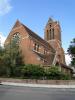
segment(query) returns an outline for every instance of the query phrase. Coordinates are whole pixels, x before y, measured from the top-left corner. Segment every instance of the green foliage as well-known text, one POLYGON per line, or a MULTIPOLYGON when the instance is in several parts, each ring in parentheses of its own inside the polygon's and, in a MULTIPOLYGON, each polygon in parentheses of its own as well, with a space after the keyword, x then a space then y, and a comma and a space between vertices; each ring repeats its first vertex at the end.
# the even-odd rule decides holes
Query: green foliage
POLYGON ((19 67, 23 65, 23 57, 22 57, 22 54, 19 48, 19 45, 17 44, 17 41, 13 40, 10 41, 10 43, 3 48, 2 47, 0 47, 0 72, 1 72, 0 75, 3 75, 3 73, 7 73, 5 75, 12 77, 11 76, 15 76, 15 72, 20 69, 16 67, 19 67), (3 70, 5 71, 3 72, 3 70), (14 71, 16 71, 14 72, 14 71), (5 70, 4 69, 5 69, 5 70), (2 73, 2 74, 1 74, 2 73))
POLYGON ((72 59, 71 64, 71 65, 75 67, 75 37, 71 42, 71 44, 68 49, 69 50, 67 50, 70 55, 71 55, 71 61, 72 59))
POLYGON ((25 65, 22 70, 22 73, 23 77, 27 78, 38 79, 39 77, 39 79, 43 77, 44 75, 44 68, 43 68, 38 65, 27 64, 29 65, 25 65))
MULTIPOLYGON (((19 77, 33 79, 51 79, 58 80, 63 79, 67 80, 65 79, 70 79, 69 75, 64 74, 64 73, 59 71, 59 67, 57 66, 52 66, 51 68, 47 69, 47 70, 42 67, 39 66, 41 65, 31 65, 33 64, 22 65, 24 64, 23 61, 23 57, 20 50, 19 51, 19 46, 20 45, 16 44, 18 42, 14 42, 17 40, 13 41, 11 41, 11 43, 4 48, 0 47, 0 76, 13 77, 19 77)), ((73 58, 74 60, 74 56, 73 54, 73 58)), ((74 49, 73 52, 74 54, 74 49)))
POLYGON ((18 77, 30 79, 45 79, 60 80, 67 80, 71 78, 69 75, 65 74, 62 72, 60 72, 57 66, 52 66, 52 67, 48 69, 44 69, 43 67, 40 67, 40 65, 36 65, 28 64, 27 65, 21 66, 14 66, 10 67, 6 66, 7 67, 3 66, 0 66, 0 76, 13 77, 18 77))
POLYGON ((10 76, 15 77, 21 77, 22 76, 21 69, 22 71, 22 67, 15 66, 14 69, 12 66, 13 70, 13 74, 10 76))
POLYGON ((48 69, 46 73, 47 73, 47 78, 50 79, 60 79, 60 70, 59 72, 58 67, 52 67, 48 69))
POLYGON ((15 65, 21 66, 19 65, 23 64, 21 51, 19 49, 19 45, 14 42, 16 41, 12 41, 10 44, 5 47, 6 53, 6 57, 9 57, 6 59, 10 59, 9 62, 9 66, 17 66, 15 65))
POLYGON ((62 71, 61 76, 61 78, 59 79, 66 80, 70 80, 71 78, 71 76, 67 74, 64 74, 62 71))
POLYGON ((70 79, 70 77, 62 72, 60 71, 59 70, 59 66, 54 66, 52 67, 47 70, 46 69, 46 73, 47 79, 59 80, 63 80, 70 79))

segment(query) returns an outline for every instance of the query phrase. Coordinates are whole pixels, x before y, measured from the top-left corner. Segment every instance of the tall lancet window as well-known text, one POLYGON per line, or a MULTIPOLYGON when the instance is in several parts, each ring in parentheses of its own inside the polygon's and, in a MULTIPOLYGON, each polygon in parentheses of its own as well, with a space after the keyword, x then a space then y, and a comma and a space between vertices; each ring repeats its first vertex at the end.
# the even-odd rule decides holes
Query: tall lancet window
POLYGON ((52 39, 54 39, 54 27, 52 30, 52 39))
POLYGON ((50 41, 52 39, 54 39, 54 28, 52 29, 50 29, 49 36, 50 41))
POLYGON ((49 33, 47 29, 47 40, 49 40, 49 33))
POLYGON ((51 40, 52 39, 51 32, 51 28, 49 34, 49 39, 51 40))

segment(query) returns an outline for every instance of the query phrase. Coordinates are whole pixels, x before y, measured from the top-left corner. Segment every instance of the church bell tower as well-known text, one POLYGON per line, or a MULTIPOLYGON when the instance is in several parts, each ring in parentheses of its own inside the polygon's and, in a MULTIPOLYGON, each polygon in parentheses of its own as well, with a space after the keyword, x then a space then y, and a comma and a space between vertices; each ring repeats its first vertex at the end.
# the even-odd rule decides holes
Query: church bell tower
POLYGON ((44 38, 46 41, 55 40, 59 41, 61 44, 61 29, 59 23, 60 22, 55 21, 54 22, 52 18, 49 18, 49 19, 46 25, 45 29, 44 38))
POLYGON ((56 53, 56 61, 60 62, 61 63, 65 63, 65 60, 64 51, 62 47, 61 36, 61 30, 60 25, 58 21, 55 21, 51 18, 50 17, 46 25, 44 33, 44 37, 45 41, 46 41, 55 49, 56 53))

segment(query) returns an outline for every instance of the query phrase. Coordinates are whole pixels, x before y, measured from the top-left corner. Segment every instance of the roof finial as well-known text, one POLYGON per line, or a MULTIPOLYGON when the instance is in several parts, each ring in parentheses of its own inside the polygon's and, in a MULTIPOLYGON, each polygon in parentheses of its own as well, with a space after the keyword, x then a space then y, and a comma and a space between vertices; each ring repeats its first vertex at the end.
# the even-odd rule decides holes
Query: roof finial
POLYGON ((53 20, 50 16, 48 22, 49 23, 53 22, 53 20))

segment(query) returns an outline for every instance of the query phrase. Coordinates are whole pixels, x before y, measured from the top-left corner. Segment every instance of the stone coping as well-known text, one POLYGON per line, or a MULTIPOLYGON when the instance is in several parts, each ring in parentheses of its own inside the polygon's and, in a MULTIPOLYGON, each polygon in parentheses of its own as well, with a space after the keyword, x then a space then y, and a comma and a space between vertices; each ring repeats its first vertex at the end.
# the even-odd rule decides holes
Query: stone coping
POLYGON ((43 84, 56 85, 75 85, 75 80, 43 80, 29 79, 22 79, 8 78, 0 78, 0 81, 3 82, 10 82, 17 83, 21 83, 34 84, 43 84))

